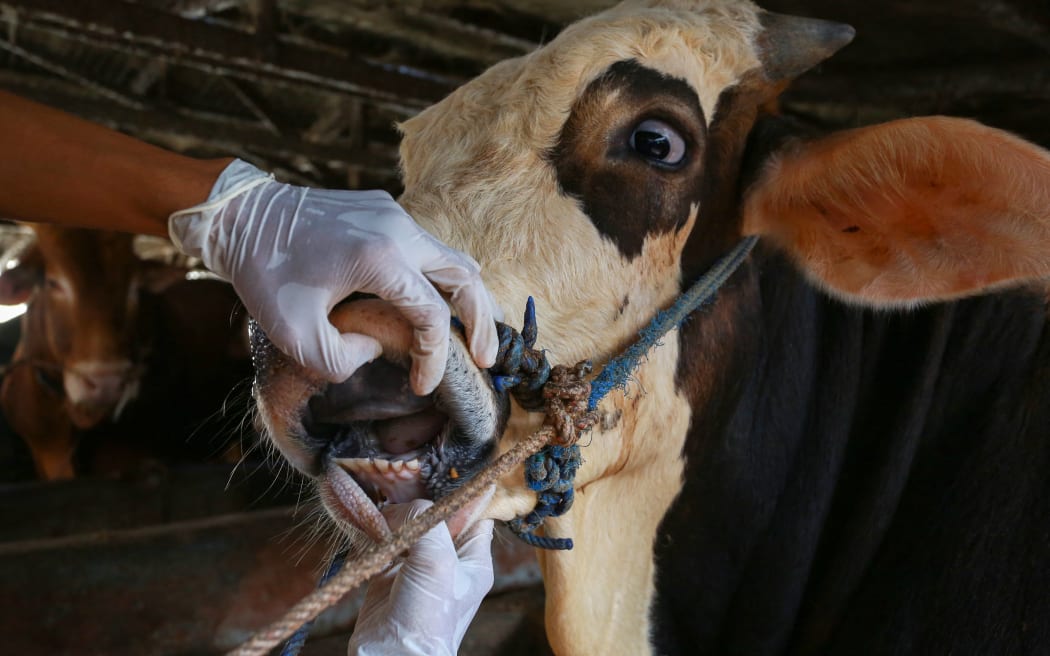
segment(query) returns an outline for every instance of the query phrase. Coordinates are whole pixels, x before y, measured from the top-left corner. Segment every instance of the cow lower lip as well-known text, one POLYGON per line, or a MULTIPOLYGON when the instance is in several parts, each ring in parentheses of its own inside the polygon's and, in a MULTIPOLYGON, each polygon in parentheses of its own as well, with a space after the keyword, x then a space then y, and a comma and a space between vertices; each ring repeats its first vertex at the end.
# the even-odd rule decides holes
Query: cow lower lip
POLYGON ((351 424, 340 428, 341 438, 334 441, 328 451, 321 484, 322 498, 334 515, 364 532, 377 542, 387 539, 391 533, 379 509, 383 503, 404 503, 419 499, 434 499, 427 486, 430 476, 439 469, 443 443, 453 427, 447 418, 434 410, 404 417, 351 424))
POLYGON ((336 517, 363 531, 376 542, 381 542, 390 536, 389 526, 375 505, 349 473, 345 472, 338 464, 331 462, 326 469, 324 479, 320 489, 320 493, 325 504, 336 517))

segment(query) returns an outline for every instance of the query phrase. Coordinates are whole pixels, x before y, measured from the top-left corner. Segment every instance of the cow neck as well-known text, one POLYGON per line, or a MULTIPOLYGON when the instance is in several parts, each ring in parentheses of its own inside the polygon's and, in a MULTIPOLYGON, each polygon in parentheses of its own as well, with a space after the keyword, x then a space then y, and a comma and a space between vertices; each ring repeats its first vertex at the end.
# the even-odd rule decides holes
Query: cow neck
MULTIPOLYGON (((613 389, 624 389, 642 359, 668 332, 678 327, 695 311, 712 303, 720 289, 747 258, 759 239, 755 235, 743 239, 728 253, 720 259, 668 308, 657 313, 639 334, 639 338, 620 354, 611 359, 591 382, 585 411, 593 413, 602 399, 613 389)), ((526 486, 537 494, 537 503, 531 512, 506 522, 511 531, 530 546, 552 550, 569 550, 574 546, 571 539, 534 535, 547 518, 562 516, 571 508, 574 495, 574 477, 582 462, 579 445, 573 439, 572 443, 550 443, 528 459, 524 468, 526 486)), ((490 371, 497 389, 509 389, 528 410, 536 389, 543 389, 546 398, 550 368, 543 353, 532 348, 536 338, 535 309, 531 297, 527 305, 522 335, 501 324, 501 346, 496 365, 490 371)), ((590 371, 590 361, 576 365, 582 374, 590 371)), ((549 415, 552 407, 548 402, 546 409, 549 415)))
POLYGON ((750 236, 743 239, 727 254, 720 259, 667 309, 657 313, 646 327, 640 333, 640 338, 606 364, 602 371, 592 382, 589 409, 594 410, 602 398, 613 389, 624 389, 640 359, 671 330, 681 325, 691 313, 711 303, 721 288, 745 260, 758 241, 758 236, 750 236))

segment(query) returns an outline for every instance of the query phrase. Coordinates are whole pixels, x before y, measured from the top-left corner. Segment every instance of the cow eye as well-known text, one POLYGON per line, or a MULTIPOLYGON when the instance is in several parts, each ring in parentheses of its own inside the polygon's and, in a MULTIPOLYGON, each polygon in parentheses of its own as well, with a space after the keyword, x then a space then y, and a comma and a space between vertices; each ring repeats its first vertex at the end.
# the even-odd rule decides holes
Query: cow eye
POLYGON ((684 140, 678 132, 664 121, 650 119, 642 122, 635 128, 630 138, 630 145, 633 150, 650 161, 661 165, 673 167, 677 166, 684 161, 686 152, 686 145, 684 140))

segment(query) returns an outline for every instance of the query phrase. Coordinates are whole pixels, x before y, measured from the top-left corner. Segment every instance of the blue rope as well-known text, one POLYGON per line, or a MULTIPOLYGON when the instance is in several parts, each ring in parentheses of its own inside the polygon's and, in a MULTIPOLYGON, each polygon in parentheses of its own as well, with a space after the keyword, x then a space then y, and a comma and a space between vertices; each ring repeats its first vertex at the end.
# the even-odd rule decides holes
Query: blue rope
POLYGON ((534 534, 547 518, 561 516, 571 508, 574 498, 573 484, 576 472, 583 462, 579 446, 575 444, 567 446, 549 444, 526 460, 525 467, 526 486, 537 493, 537 501, 532 511, 507 523, 509 529, 517 536, 531 546, 550 550, 571 550, 574 542, 569 538, 558 538, 539 536, 534 534))
POLYGON ((758 237, 752 236, 744 239, 729 253, 717 262, 685 293, 680 296, 671 307, 658 313, 640 333, 640 339, 627 348, 623 353, 609 361, 598 376, 591 383, 591 392, 588 408, 593 411, 602 399, 613 389, 625 389, 627 383, 642 357, 670 330, 679 326, 692 312, 709 304, 720 289, 746 258, 757 242, 758 237))
MULTIPOLYGON (((280 656, 298 656, 306 641, 315 621, 311 620, 301 626, 288 640, 282 650, 280 656)), ((317 587, 321 588, 334 576, 341 570, 347 555, 347 551, 343 550, 335 554, 320 580, 317 587)))
MULTIPOLYGON (((757 237, 747 237, 721 259, 669 308, 658 313, 640 334, 640 338, 620 355, 610 361, 591 383, 588 410, 593 412, 602 399, 614 388, 624 389, 642 357, 670 330, 679 326, 694 311, 710 303, 718 291, 746 258, 757 241, 757 237)), ((568 538, 554 538, 534 535, 547 518, 563 515, 571 508, 574 497, 573 485, 576 472, 583 461, 578 444, 568 446, 549 444, 525 461, 525 484, 538 495, 536 506, 527 515, 513 519, 506 524, 519 538, 534 547, 559 550, 573 549, 573 541, 568 538)), ((543 357, 543 378, 540 382, 534 373, 521 374, 520 369, 536 339, 537 331, 534 301, 530 296, 527 304, 520 343, 516 342, 513 334, 501 336, 500 357, 492 370, 494 383, 498 391, 511 390, 522 405, 526 407, 515 386, 527 376, 530 381, 527 399, 535 403, 535 390, 541 390, 551 369, 543 357)), ((510 332, 514 330, 500 325, 510 332)))

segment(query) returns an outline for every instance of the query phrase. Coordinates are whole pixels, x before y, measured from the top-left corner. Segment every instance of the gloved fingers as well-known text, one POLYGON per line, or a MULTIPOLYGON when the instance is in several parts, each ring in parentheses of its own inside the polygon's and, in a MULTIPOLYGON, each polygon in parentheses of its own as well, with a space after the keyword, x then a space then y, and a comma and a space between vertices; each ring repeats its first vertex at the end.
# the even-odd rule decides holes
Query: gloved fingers
MULTIPOLYGON (((318 326, 317 332, 305 332, 300 336, 293 336, 294 349, 291 353, 295 359, 308 368, 323 376, 332 383, 339 383, 348 379, 360 366, 377 358, 382 352, 382 345, 375 339, 366 335, 355 333, 340 333, 325 317, 323 325, 318 326)), ((277 347, 283 346, 275 340, 277 347)))
POLYGON ((326 340, 337 340, 335 348, 341 351, 341 355, 334 356, 333 361, 335 365, 328 373, 328 379, 334 383, 340 383, 351 377, 361 366, 378 358, 382 352, 382 346, 379 341, 370 336, 358 333, 341 333, 329 323, 323 329, 326 336, 321 339, 326 340))
POLYGON ((392 587, 400 568, 400 563, 394 563, 388 569, 372 579, 368 584, 363 602, 359 612, 357 621, 359 625, 377 620, 384 623, 389 612, 389 598, 392 587))
MULTIPOLYGON (((428 596, 438 599, 450 597, 454 589, 458 557, 446 524, 443 521, 429 531, 415 544, 411 548, 402 563, 399 575, 403 586, 408 585, 428 596)), ((392 531, 396 531, 406 522, 416 517, 432 505, 432 501, 416 500, 406 504, 388 504, 381 511, 387 519, 392 531)))
POLYGON ((493 522, 490 518, 476 523, 465 533, 466 539, 461 545, 458 551, 459 560, 455 583, 455 596, 457 607, 456 627, 454 636, 455 644, 460 644, 471 621, 486 596, 493 586, 494 576, 491 549, 493 522))
POLYGON ((355 333, 342 334, 328 319, 329 308, 332 304, 332 292, 327 288, 287 282, 281 285, 274 296, 265 295, 258 286, 235 285, 235 289, 244 301, 246 307, 275 346, 309 369, 336 383, 344 381, 362 365, 375 359, 383 351, 380 343, 372 337, 355 333))
POLYGON ((477 521, 459 536, 459 545, 457 549, 457 554, 461 561, 472 562, 480 560, 487 560, 491 566, 491 546, 494 530, 494 521, 490 519, 483 519, 477 521))
MULTIPOLYGON (((467 580, 469 590, 465 594, 480 599, 491 589, 494 579, 491 546, 493 531, 493 522, 490 518, 478 522, 469 529, 467 539, 463 541, 457 552, 459 559, 459 574, 467 580)), ((457 584, 457 592, 461 592, 461 586, 457 584)))
POLYGON ((420 264, 424 275, 439 288, 450 295, 451 303, 467 329, 470 352, 479 366, 487 368, 494 364, 498 346, 498 339, 494 323, 497 318, 502 318, 502 313, 493 301, 482 281, 480 264, 466 253, 446 246, 425 232, 419 244, 420 264))
POLYGON ((413 312, 404 311, 414 326, 413 348, 411 354, 413 363, 410 378, 412 389, 417 395, 424 396, 432 392, 443 378, 447 364, 450 314, 443 305, 444 313, 428 310, 425 315, 418 315, 413 312), (433 315, 437 315, 437 321, 444 321, 439 325, 431 323, 433 315), (429 317, 424 320, 421 316, 429 317))
POLYGON ((284 322, 278 327, 266 333, 275 345, 303 365, 323 376, 331 382, 338 383, 346 380, 362 365, 373 360, 382 353, 382 345, 375 339, 366 335, 355 333, 342 333, 328 320, 325 306, 316 306, 294 316, 299 317, 293 322, 284 322))
POLYGON ((498 339, 494 318, 495 306, 478 273, 455 267, 426 272, 425 275, 438 287, 451 294, 451 304, 466 327, 470 352, 476 363, 483 368, 491 367, 495 362, 498 346, 498 339))
MULTIPOLYGON (((355 191, 350 198, 356 203, 378 203, 388 206, 392 206, 399 210, 403 211, 392 196, 386 191, 379 189, 363 190, 355 191)), ((345 206, 348 196, 344 191, 336 191, 332 192, 337 198, 340 206, 345 206)))
POLYGON ((412 501, 403 503, 389 503, 384 505, 380 510, 386 519, 391 531, 394 532, 398 531, 405 523, 414 519, 423 513, 428 508, 432 506, 434 502, 424 499, 417 499, 412 501))
POLYGON ((377 293, 397 307, 413 327, 413 345, 411 350, 412 364, 410 376, 411 387, 417 395, 423 396, 433 391, 444 375, 448 352, 451 313, 447 305, 428 280, 417 272, 406 272, 401 281, 400 293, 387 297, 381 292, 377 293))

